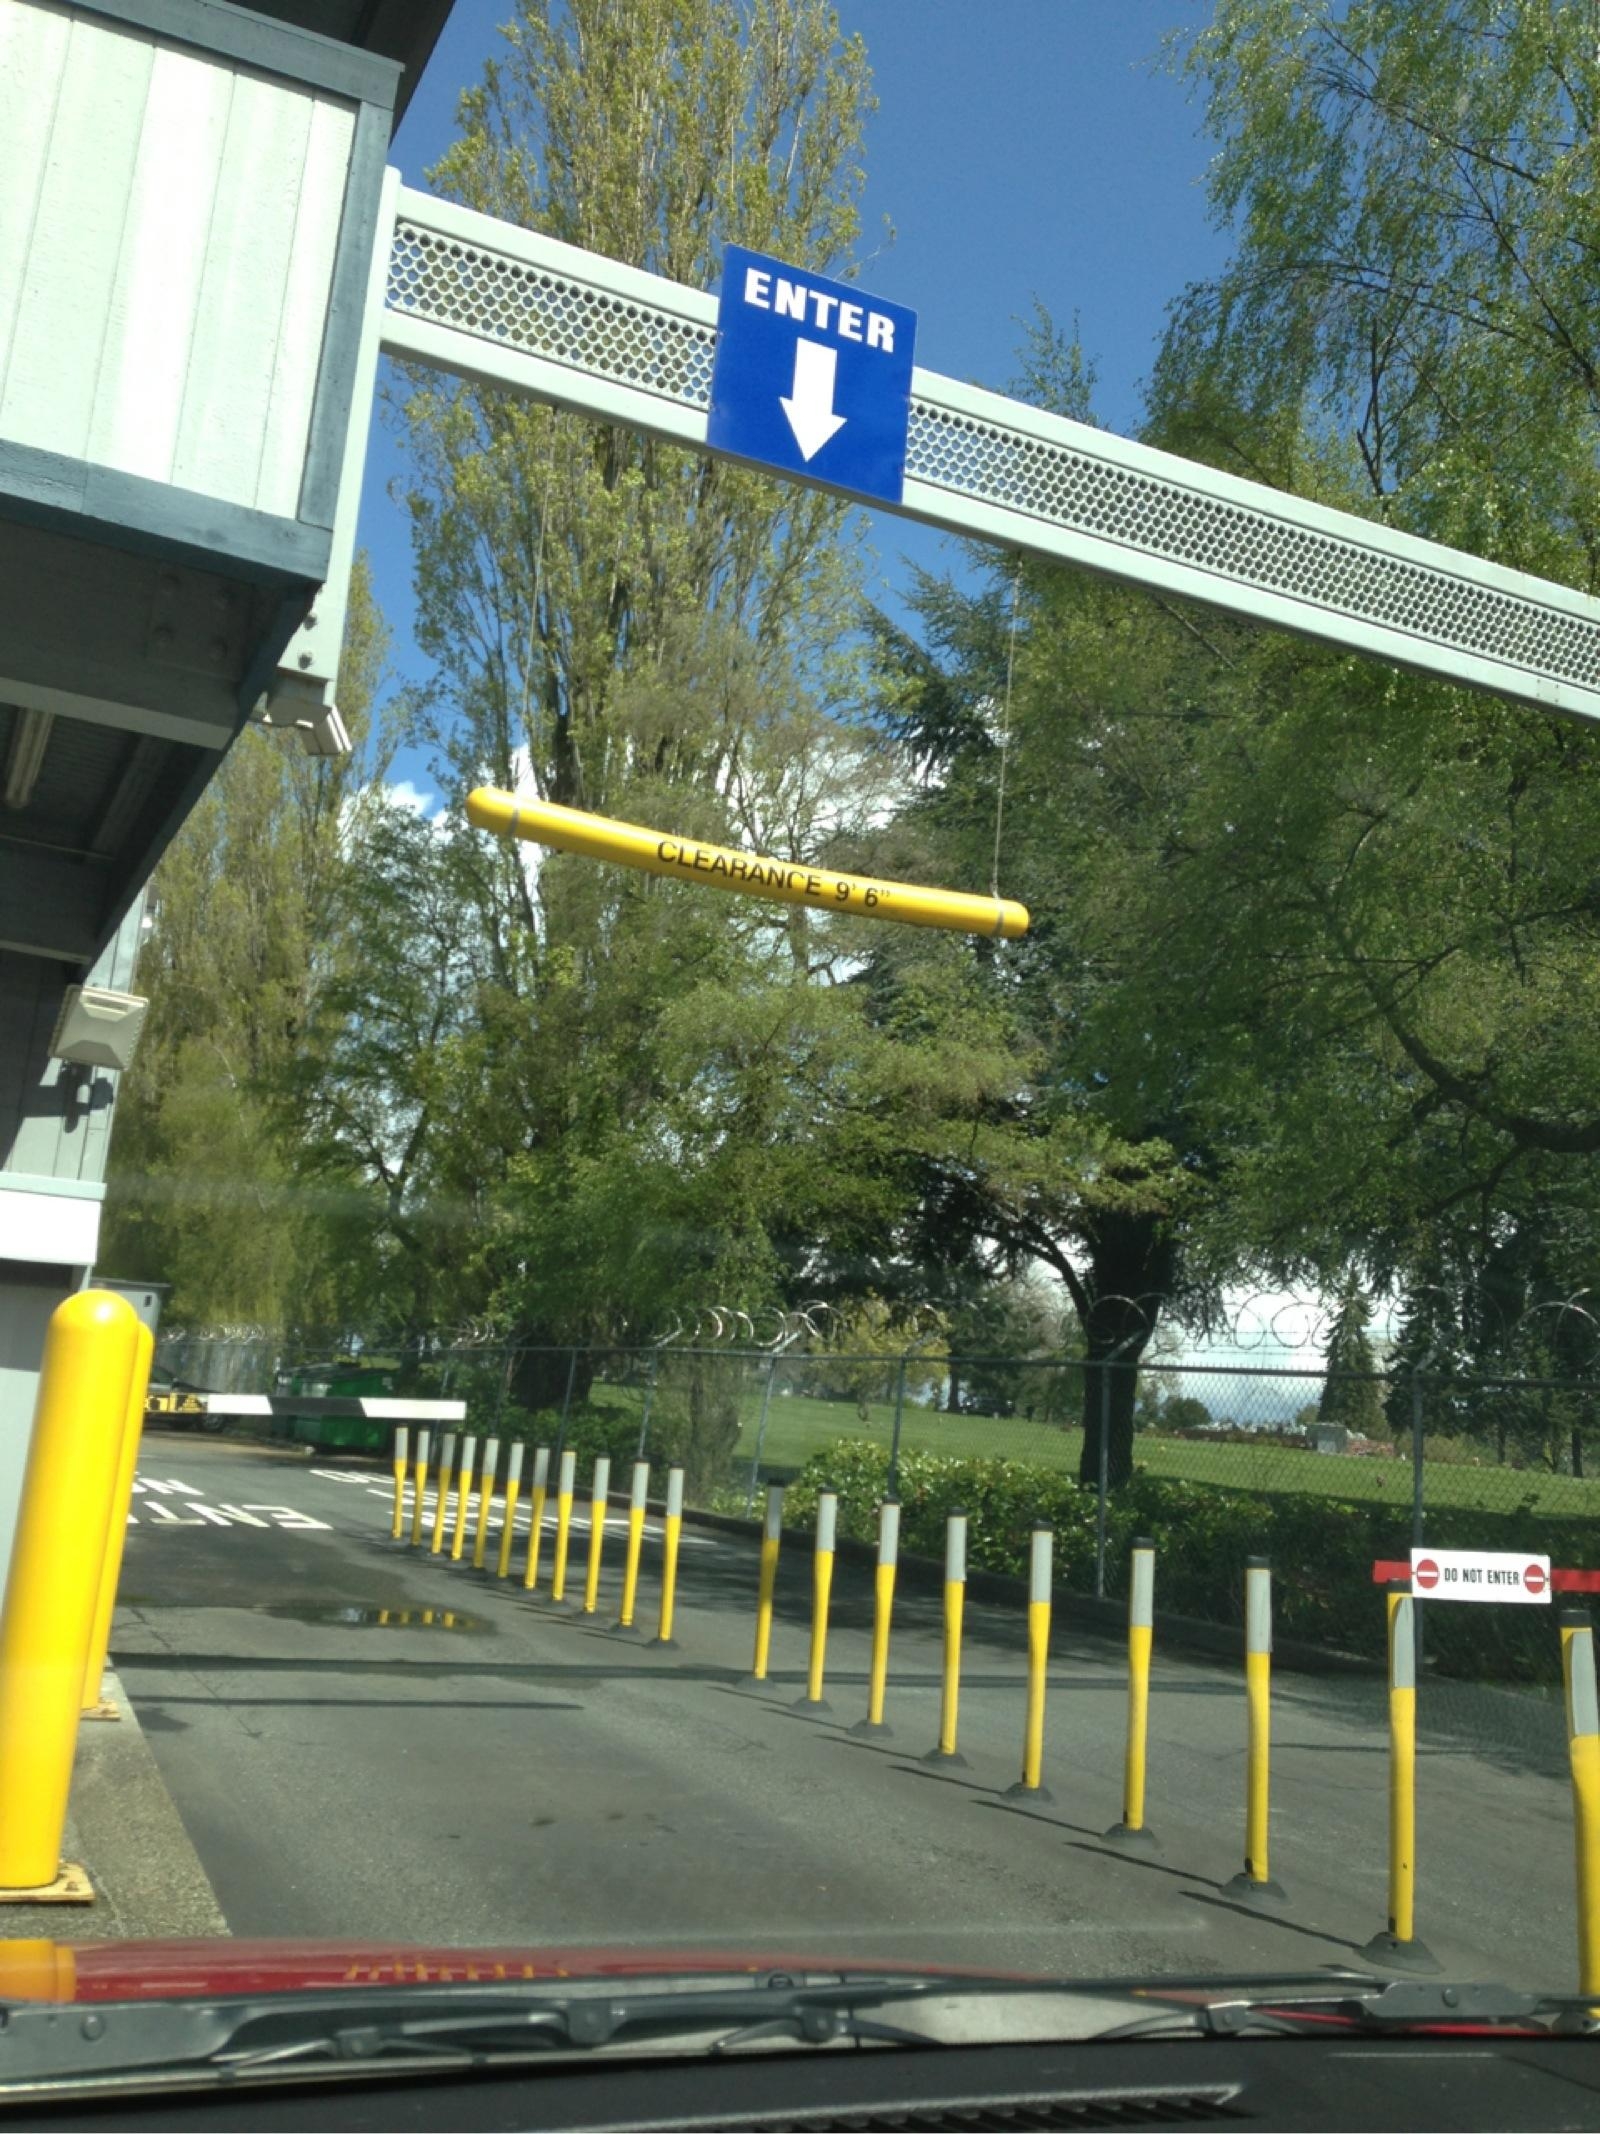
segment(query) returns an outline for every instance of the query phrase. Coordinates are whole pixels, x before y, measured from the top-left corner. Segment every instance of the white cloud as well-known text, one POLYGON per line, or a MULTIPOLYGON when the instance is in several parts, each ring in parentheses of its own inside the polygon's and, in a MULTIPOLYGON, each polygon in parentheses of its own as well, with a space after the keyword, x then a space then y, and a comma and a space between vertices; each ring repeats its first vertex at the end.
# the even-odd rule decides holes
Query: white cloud
POLYGON ((435 814, 443 811, 443 805, 437 793, 420 789, 410 778, 386 784, 384 790, 385 798, 389 804, 420 815, 424 820, 431 820, 435 814))

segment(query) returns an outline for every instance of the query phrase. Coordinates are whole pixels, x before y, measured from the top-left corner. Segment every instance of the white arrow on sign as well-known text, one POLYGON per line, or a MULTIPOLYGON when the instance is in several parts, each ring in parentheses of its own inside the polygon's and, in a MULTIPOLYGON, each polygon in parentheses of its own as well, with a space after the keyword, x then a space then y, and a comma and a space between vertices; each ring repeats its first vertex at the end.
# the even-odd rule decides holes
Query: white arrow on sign
POLYGON ((780 396, 780 402, 802 455, 807 462, 843 427, 847 418, 834 413, 833 398, 838 353, 831 347, 800 338, 796 344, 792 396, 780 396))

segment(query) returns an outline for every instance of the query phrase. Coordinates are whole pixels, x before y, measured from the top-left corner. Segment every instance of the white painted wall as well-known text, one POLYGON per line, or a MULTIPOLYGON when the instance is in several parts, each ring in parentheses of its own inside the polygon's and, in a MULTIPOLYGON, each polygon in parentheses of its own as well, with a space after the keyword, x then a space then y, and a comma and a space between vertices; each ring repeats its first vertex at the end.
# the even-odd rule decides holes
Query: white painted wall
POLYGON ((292 518, 297 508, 355 119, 355 106, 45 0, 0 0, 0 437, 292 518))

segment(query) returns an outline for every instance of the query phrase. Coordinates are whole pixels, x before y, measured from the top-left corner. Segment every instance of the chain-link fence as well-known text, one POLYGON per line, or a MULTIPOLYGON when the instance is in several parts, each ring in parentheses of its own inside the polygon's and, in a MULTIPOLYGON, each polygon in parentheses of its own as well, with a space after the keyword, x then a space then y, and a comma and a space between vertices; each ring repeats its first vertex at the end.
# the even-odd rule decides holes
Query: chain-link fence
MULTIPOLYGON (((596 1455, 684 1464, 691 1505, 747 1510, 768 1481, 790 1482, 793 1516, 802 1522, 822 1478, 840 1488, 843 1531, 871 1532, 872 1507, 886 1488, 902 1497, 904 1546, 938 1555, 944 1512, 961 1505, 974 1517, 973 1561, 1010 1569, 1040 1513, 1054 1522, 1062 1584, 1108 1596, 1122 1593, 1129 1540, 1148 1531, 1161 1543, 1161 1590, 1166 1607, 1219 1622, 1236 1621, 1246 1555, 1269 1555, 1277 1566, 1280 1631, 1334 1648, 1365 1651, 1382 1640, 1373 1564, 1404 1559, 1414 1545, 1529 1551, 1572 1569, 1600 1566, 1600 1381, 1496 1380, 1257 1364, 955 1356, 926 1349, 864 1355, 782 1345, 533 1346, 431 1341, 405 1347, 224 1329, 162 1334, 157 1361, 177 1382, 205 1390, 307 1396, 397 1394, 465 1399, 471 1431, 574 1449, 581 1466, 596 1455)), ((1545 1610, 1472 1607, 1428 1611, 1432 1659, 1447 1670, 1508 1681, 1549 1681, 1556 1663, 1545 1610)))

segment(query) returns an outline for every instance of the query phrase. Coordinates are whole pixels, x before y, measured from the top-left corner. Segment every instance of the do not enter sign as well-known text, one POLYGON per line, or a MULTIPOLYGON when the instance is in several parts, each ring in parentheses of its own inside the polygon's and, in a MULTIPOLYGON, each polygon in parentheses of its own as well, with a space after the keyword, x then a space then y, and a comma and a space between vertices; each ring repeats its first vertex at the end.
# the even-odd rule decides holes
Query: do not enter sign
POLYGON ((1414 1593, 1438 1600, 1480 1602, 1548 1604, 1550 1596, 1550 1558, 1497 1552, 1414 1549, 1411 1553, 1411 1576, 1414 1593))

